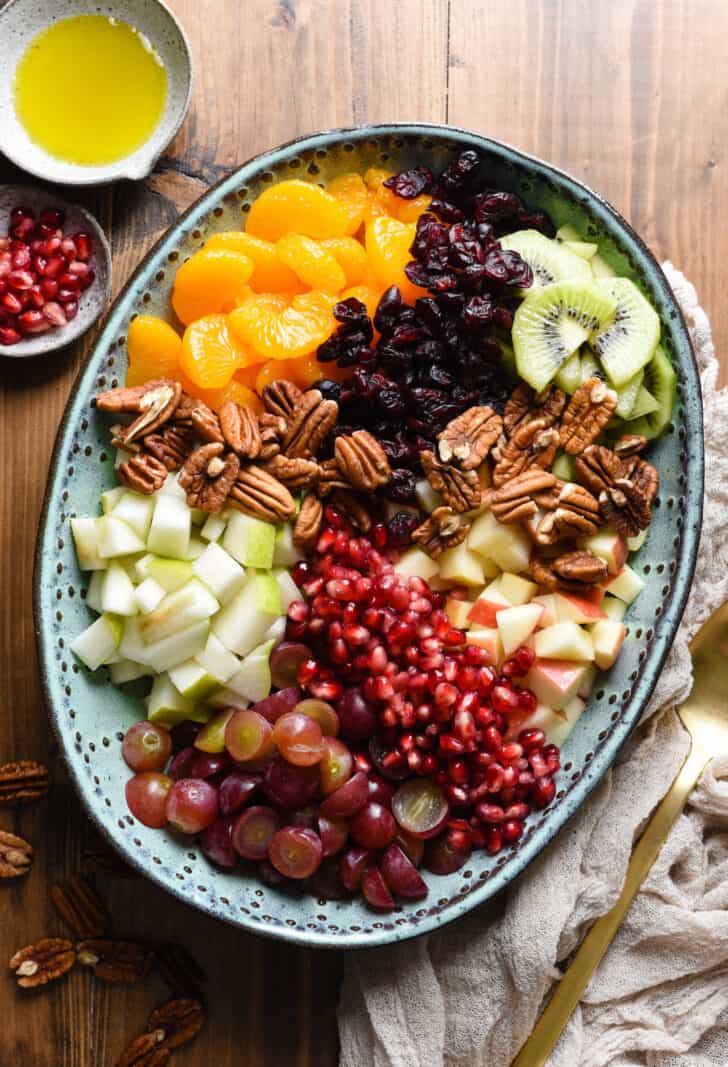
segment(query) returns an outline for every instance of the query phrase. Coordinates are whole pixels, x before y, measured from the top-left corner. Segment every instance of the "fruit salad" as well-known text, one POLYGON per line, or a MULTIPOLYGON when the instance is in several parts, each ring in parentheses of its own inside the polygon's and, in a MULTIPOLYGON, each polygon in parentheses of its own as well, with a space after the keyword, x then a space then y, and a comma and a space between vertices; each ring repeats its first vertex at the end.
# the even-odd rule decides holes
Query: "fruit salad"
POLYGON ((627 560, 646 538, 660 477, 643 453, 670 421, 676 377, 660 341, 659 317, 632 280, 615 275, 594 240, 531 209, 512 193, 493 189, 478 154, 466 151, 438 176, 424 168, 344 174, 325 187, 293 179, 269 186, 251 205, 244 231, 214 233, 177 271, 172 297, 175 324, 141 314, 130 323, 127 384, 96 396, 95 407, 108 418, 119 484, 101 495, 100 514, 71 520, 80 568, 91 573, 85 602, 96 617, 71 646, 89 672, 107 668, 115 685, 133 685, 145 708, 123 740, 129 810, 144 825, 197 836, 211 863, 337 900, 361 893, 371 907, 384 911, 429 892, 421 869, 444 875, 460 869, 475 849, 493 855, 518 844, 531 813, 549 806, 556 794, 561 748, 583 711, 598 672, 614 665, 626 636, 624 613, 644 585, 627 560))

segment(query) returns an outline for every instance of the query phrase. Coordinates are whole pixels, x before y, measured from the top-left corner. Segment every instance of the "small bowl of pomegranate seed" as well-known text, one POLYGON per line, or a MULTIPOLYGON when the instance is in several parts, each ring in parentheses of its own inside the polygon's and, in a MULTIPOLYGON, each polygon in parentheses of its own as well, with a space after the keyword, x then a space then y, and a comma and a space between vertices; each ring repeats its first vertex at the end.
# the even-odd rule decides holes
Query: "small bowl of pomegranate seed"
POLYGON ((0 356, 25 357, 46 354, 74 341, 88 330, 108 304, 111 286, 111 256, 106 236, 96 219, 82 207, 65 201, 54 193, 38 188, 9 185, 0 187, 0 356))

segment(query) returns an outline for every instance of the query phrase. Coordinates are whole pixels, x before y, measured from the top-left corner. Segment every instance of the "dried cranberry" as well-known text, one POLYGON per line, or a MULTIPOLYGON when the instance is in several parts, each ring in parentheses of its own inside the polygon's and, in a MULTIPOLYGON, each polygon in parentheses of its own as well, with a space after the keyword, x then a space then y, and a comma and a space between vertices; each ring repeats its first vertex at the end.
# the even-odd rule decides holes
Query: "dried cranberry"
POLYGON ((439 178, 438 188, 449 194, 457 194, 462 192, 467 183, 471 181, 481 162, 479 155, 473 150, 465 150, 452 162, 439 178))
POLYGON ((338 303, 334 306, 333 313, 337 321, 343 324, 353 324, 359 326, 369 321, 367 310, 365 305, 358 299, 352 297, 338 303))
POLYGON ((390 546, 400 548, 405 547, 411 543, 411 535, 419 524, 419 518, 411 512, 403 511, 397 513, 386 523, 387 537, 387 541, 390 546))
POLYGON ((484 265, 487 277, 494 281, 509 285, 517 285, 523 287, 531 286, 533 279, 531 269, 516 251, 504 250, 499 247, 494 247, 487 252, 484 265))
POLYGON ((480 223, 486 223, 514 216, 522 209, 522 203, 517 195, 512 193, 495 191, 477 194, 473 199, 473 207, 475 219, 480 223))
POLYGON ((376 328, 380 333, 385 334, 392 330, 398 322, 401 310, 404 306, 400 290, 396 286, 392 286, 383 293, 376 310, 373 321, 376 328))
POLYGON ((516 217, 520 228, 528 228, 535 229, 542 233, 549 238, 554 238, 556 231, 555 227, 550 219, 544 212, 521 210, 516 217))
POLYGON ((406 407, 405 401, 399 388, 393 381, 380 390, 377 400, 379 409, 391 417, 393 417, 404 414, 406 407))
POLYGON ((386 496, 393 500, 402 503, 411 502, 415 500, 415 496, 416 478, 413 472, 405 468, 395 468, 392 472, 391 478, 386 487, 386 496))
POLYGON ((319 391, 325 400, 330 400, 339 401, 341 394, 341 383, 339 382, 327 379, 323 379, 314 383, 312 388, 319 391))
POLYGON ((495 302, 489 297, 484 295, 476 296, 471 297, 463 308, 462 317, 463 324, 467 330, 478 331, 483 330, 494 318, 496 310, 495 302))
POLYGON ((433 173, 427 168, 422 166, 410 170, 404 171, 385 180, 383 184, 394 192, 398 197, 406 199, 413 199, 421 194, 430 190, 433 183, 433 173))

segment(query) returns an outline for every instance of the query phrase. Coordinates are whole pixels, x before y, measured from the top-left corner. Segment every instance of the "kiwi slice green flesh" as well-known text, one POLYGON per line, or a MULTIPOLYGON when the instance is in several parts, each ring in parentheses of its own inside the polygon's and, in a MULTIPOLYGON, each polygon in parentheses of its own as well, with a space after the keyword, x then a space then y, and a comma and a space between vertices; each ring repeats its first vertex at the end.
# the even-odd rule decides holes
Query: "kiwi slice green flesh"
POLYGON ((582 383, 581 362, 581 357, 579 351, 576 351, 564 362, 555 378, 555 384, 561 389, 569 395, 573 395, 582 383))
POLYGON ((540 287, 568 280, 588 282, 592 279, 591 268, 585 260, 567 249, 562 242, 550 239, 535 230, 523 230, 515 232, 500 239, 500 243, 503 248, 515 251, 528 263, 533 273, 533 286, 527 290, 521 290, 524 295, 540 287))
POLYGON ((661 346, 658 346, 652 359, 645 369, 643 383, 643 389, 651 394, 659 406, 653 411, 645 414, 641 417, 634 417, 627 423, 625 428, 628 432, 646 437, 648 440, 658 437, 670 423, 676 394, 676 374, 668 357, 661 346))
POLYGON ((590 349, 587 348, 582 350, 581 357, 581 383, 594 376, 603 377, 603 372, 599 364, 590 349))
POLYGON ((598 252, 590 258, 590 266, 595 278, 611 278, 616 277, 616 272, 598 252))
POLYGON ((642 386, 640 386, 631 410, 629 414, 629 419, 632 420, 651 414, 659 409, 660 405, 652 393, 642 386))
POLYGON ((645 371, 641 370, 623 386, 617 390, 618 401, 614 413, 619 418, 626 419, 630 417, 636 400, 641 387, 645 371))
POLYGON ((553 378, 572 353, 592 334, 598 334, 616 313, 616 300, 594 283, 562 282, 535 290, 524 300, 515 313, 512 334, 518 374, 537 391, 542 390, 553 378))
POLYGON ((595 283, 599 290, 609 295, 616 301, 617 307, 613 320, 595 332, 591 339, 591 344, 611 381, 618 388, 625 385, 652 357, 660 337, 660 323, 656 312, 633 283, 627 278, 601 279, 595 283))
POLYGON ((575 457, 562 452, 560 452, 555 459, 551 469, 552 473, 557 477, 565 481, 574 481, 575 477, 575 457))

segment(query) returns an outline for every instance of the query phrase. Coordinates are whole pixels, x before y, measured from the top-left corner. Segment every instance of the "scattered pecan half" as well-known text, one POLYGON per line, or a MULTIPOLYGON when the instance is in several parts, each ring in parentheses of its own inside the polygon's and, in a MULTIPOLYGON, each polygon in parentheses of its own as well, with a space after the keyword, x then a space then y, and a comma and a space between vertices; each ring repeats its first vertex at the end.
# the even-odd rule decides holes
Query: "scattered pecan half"
POLYGON ((124 862, 118 852, 99 834, 92 831, 91 835, 84 844, 82 856, 83 863, 99 868, 110 873, 126 877, 137 877, 137 871, 124 862))
POLYGON ((302 458, 294 458, 279 454, 262 464, 263 469, 291 489, 309 488, 315 485, 319 474, 319 465, 315 460, 302 458))
POLYGON ((524 383, 518 386, 506 403, 503 414, 503 427, 507 436, 512 436, 515 431, 528 422, 538 419, 545 428, 554 425, 563 412, 566 402, 566 396, 562 391, 554 386, 548 386, 540 393, 535 393, 533 389, 524 383))
POLYGON ((96 978, 111 983, 132 983, 140 981, 147 977, 152 967, 154 956, 153 950, 148 946, 137 942, 97 938, 81 940, 76 947, 78 963, 91 967, 96 978))
POLYGON ((323 460, 319 465, 319 474, 317 490, 319 496, 323 498, 335 490, 352 490, 352 485, 340 467, 336 459, 323 460))
POLYGON ((618 439, 614 445, 614 451, 623 459, 639 454, 646 448, 648 442, 646 436, 634 435, 624 435, 618 439))
POLYGON ((302 391, 291 381, 281 379, 273 382, 263 388, 262 399, 267 412, 275 416, 282 417, 286 423, 291 419, 303 395, 302 391))
POLYGON ((536 419, 526 422, 516 428, 508 441, 497 449, 495 466, 493 472, 493 484, 497 488, 533 467, 548 469, 554 460, 559 442, 559 432, 555 427, 546 425, 543 419, 536 419))
POLYGON ((557 478, 549 472, 535 467, 507 482, 491 495, 491 510, 496 519, 503 524, 520 522, 536 515, 540 507, 534 495, 553 489, 558 483, 557 478))
POLYGON ((252 465, 241 469, 230 491, 229 504, 239 510, 268 522, 277 523, 289 520, 295 514, 295 502, 289 490, 277 479, 257 465, 252 465))
POLYGON ((590 552, 581 550, 567 553, 558 557, 551 562, 551 566, 558 577, 574 582, 590 585, 606 579, 608 575, 608 569, 605 561, 590 552))
POLYGON ((143 449, 164 465, 168 471, 172 472, 181 467, 192 448, 194 443, 194 431, 188 427, 171 422, 162 428, 160 433, 152 434, 142 438, 143 449))
POLYGON ((308 458, 316 454, 324 440, 335 425, 338 417, 338 404, 331 400, 324 400, 322 395, 318 390, 312 389, 301 394, 287 423, 287 429, 283 440, 281 449, 287 456, 308 458))
POLYGON ((79 938, 100 938, 108 933, 111 925, 110 915, 94 887, 84 878, 74 875, 65 882, 53 885, 51 889, 51 898, 59 915, 68 928, 79 938))
POLYGON ((438 448, 439 458, 444 462, 452 462, 464 470, 474 469, 481 464, 501 434, 503 425, 501 417, 489 406, 476 406, 468 409, 450 422, 438 436, 438 448))
POLYGON ((433 489, 441 495, 446 505, 456 512, 461 513, 478 507, 481 503, 482 493, 476 470, 462 471, 450 464, 444 464, 429 449, 420 453, 420 460, 425 474, 433 489))
POLYGON ((329 499, 330 504, 348 519, 354 527, 364 533, 368 532, 372 524, 371 517, 367 509, 354 493, 344 489, 338 489, 333 491, 329 499))
POLYGON ((260 461, 267 461, 280 452, 282 442, 286 429, 286 420, 281 416, 266 412, 258 416, 258 422, 261 439, 261 449, 258 457, 260 461))
POLYGON ((224 444, 224 439, 218 415, 206 404, 199 399, 190 411, 190 420, 198 438, 207 443, 224 444))
POLYGON ((598 377, 591 377, 584 382, 573 395, 562 417, 560 435, 560 445, 568 454, 577 455, 596 440, 611 418, 618 401, 617 393, 598 377))
POLYGON ((206 512, 219 512, 224 505, 240 471, 240 462, 237 456, 231 452, 224 453, 224 446, 219 443, 211 443, 202 446, 194 451, 185 462, 179 480, 180 485, 187 491, 186 499, 190 508, 199 508, 206 512))
POLYGON ((166 464, 160 459, 149 453, 140 453, 132 456, 118 467, 117 474, 119 481, 128 488, 146 495, 151 495, 162 487, 166 479, 168 471, 166 464))
POLYGON ((341 435, 335 439, 335 457, 340 469, 350 484, 358 490, 371 492, 386 484, 391 479, 391 470, 387 456, 381 444, 367 430, 357 430, 350 435, 341 435))
POLYGON ((566 538, 590 536, 596 532, 600 523, 600 504, 584 487, 570 482, 562 484, 552 509, 539 521, 536 532, 536 542, 543 545, 550 545, 566 538))
POLYGON ((461 543, 465 538, 470 528, 470 524, 464 521, 461 516, 448 506, 442 506, 435 509, 428 518, 411 534, 411 540, 421 546, 431 557, 436 558, 446 549, 454 547, 461 543))
POLYGON ((33 857, 33 847, 23 839, 11 833, 4 831, 0 831, 0 879, 9 879, 19 877, 28 873, 33 857))
POLYGON ((205 972, 184 946, 170 943, 159 946, 155 951, 154 958, 154 965, 174 995, 180 997, 200 999, 200 989, 206 978, 205 972))
POLYGON ((24 805, 40 799, 47 793, 49 786, 49 772, 46 766, 35 761, 27 760, 21 760, 0 765, 0 806, 14 807, 24 805))
POLYGON ((153 432, 169 420, 174 415, 182 396, 182 387, 180 383, 169 379, 157 379, 136 387, 120 387, 97 395, 94 402, 96 407, 103 412, 134 414, 138 416, 130 425, 121 429, 119 437, 124 447, 141 437, 153 432))
POLYGON ((256 414, 248 408, 243 407, 231 400, 227 400, 220 406, 218 417, 223 437, 229 448, 243 459, 254 460, 259 456, 262 444, 260 431, 256 414))
POLYGON ((14 972, 19 986, 23 988, 34 988, 47 984, 68 972, 76 961, 76 954, 70 941, 63 938, 44 938, 17 951, 9 960, 9 969, 14 972))
POLYGON ((117 1062, 116 1067, 163 1067, 168 1061, 172 1050, 192 1040, 204 1025, 204 1015, 202 1005, 198 1000, 190 998, 174 999, 159 1006, 150 1015, 145 1032, 129 1044, 117 1062))
POLYGON ((158 1029, 151 1032, 145 1032, 133 1040, 126 1048, 117 1062, 116 1067, 164 1067, 170 1061, 171 1051, 160 1043, 164 1041, 164 1031, 158 1029))
POLYGON ((300 509, 293 528, 292 537, 294 544, 303 550, 308 550, 312 549, 318 538, 321 529, 323 518, 323 506, 320 500, 311 493, 307 493, 303 498, 300 509))

